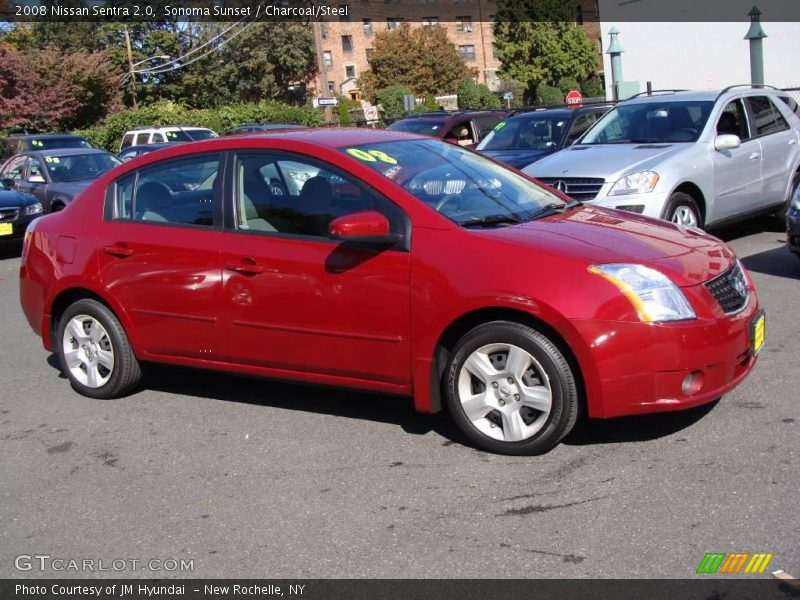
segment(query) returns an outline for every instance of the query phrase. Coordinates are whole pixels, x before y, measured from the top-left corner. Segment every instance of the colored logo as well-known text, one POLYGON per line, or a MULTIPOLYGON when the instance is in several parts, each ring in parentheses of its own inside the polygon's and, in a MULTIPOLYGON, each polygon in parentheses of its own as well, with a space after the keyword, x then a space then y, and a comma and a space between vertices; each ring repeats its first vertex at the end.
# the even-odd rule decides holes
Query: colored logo
POLYGON ((764 572, 771 561, 773 557, 773 553, 740 553, 706 553, 703 559, 697 569, 695 573, 710 574, 737 574, 741 573, 752 574, 759 574, 764 572))

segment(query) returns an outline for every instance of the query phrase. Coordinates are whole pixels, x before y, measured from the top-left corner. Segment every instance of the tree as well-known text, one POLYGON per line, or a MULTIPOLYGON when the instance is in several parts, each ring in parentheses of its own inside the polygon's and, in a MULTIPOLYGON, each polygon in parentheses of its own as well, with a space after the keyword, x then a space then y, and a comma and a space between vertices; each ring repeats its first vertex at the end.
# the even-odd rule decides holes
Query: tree
POLYGON ((582 27, 573 24, 574 2, 561 0, 539 0, 532 2, 525 0, 498 0, 497 18, 494 24, 495 44, 498 56, 502 64, 499 75, 517 80, 525 86, 525 99, 530 102, 536 95, 536 89, 541 83, 556 87, 562 78, 571 77, 580 81, 588 78, 596 72, 597 64, 596 54, 582 27))
POLYGON ((500 102, 497 96, 492 93, 486 85, 476 83, 472 78, 467 78, 460 81, 457 89, 458 101, 460 109, 495 109, 500 108, 500 102))
POLYGON ((377 91, 393 85, 401 85, 409 87, 417 95, 432 95, 454 91, 459 81, 468 77, 475 76, 477 72, 467 67, 458 52, 455 46, 448 38, 444 28, 436 27, 421 27, 413 29, 406 23, 397 29, 376 34, 373 54, 369 60, 370 70, 363 73, 359 80, 359 85, 366 96, 371 99, 376 97, 377 91))
POLYGON ((376 92, 376 100, 383 110, 384 117, 389 118, 396 118, 405 115, 405 110, 403 97, 413 93, 409 87, 401 85, 393 85, 376 92))

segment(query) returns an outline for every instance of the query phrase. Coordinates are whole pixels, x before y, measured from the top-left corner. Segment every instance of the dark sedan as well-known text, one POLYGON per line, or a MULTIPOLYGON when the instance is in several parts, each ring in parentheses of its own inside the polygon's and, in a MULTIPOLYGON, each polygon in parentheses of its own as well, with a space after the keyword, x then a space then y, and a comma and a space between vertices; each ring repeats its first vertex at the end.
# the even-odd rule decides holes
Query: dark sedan
POLYGON ((787 243, 788 248, 800 259, 800 175, 796 175, 793 185, 793 190, 788 210, 786 215, 787 243))
POLYGON ((599 105, 572 109, 545 109, 517 114, 501 122, 475 148, 480 152, 519 170, 545 156, 572 144, 596 122, 606 112, 610 109, 611 105, 599 105))
POLYGON ((62 133, 51 133, 47 134, 14 134, 7 137, 0 141, 0 160, 23 152, 70 148, 92 148, 91 144, 84 138, 78 135, 62 133))
POLYGON ((167 142, 163 143, 143 144, 140 145, 132 146, 126 148, 117 155, 122 162, 126 162, 147 153, 174 145, 179 142, 167 142))
POLYGON ((16 155, 7 161, 0 169, 0 178, 6 186, 34 195, 44 208, 44 212, 55 212, 62 209, 80 192, 99 176, 121 163, 120 159, 102 149, 71 149, 27 152, 16 155))
POLYGON ((42 204, 32 195, 9 189, 0 184, 0 244, 21 240, 29 223, 43 212, 42 204))

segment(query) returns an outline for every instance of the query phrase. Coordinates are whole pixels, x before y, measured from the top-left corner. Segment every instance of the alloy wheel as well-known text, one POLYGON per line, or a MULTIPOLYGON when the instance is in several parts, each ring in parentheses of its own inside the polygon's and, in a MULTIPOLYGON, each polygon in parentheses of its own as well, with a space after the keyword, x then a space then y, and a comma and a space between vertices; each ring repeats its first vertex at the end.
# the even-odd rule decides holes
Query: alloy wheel
POLYGON ((66 366, 77 381, 90 388, 100 388, 108 382, 113 372, 115 359, 113 347, 108 332, 98 320, 90 316, 82 314, 73 317, 69 322, 64 330, 62 342, 66 366))

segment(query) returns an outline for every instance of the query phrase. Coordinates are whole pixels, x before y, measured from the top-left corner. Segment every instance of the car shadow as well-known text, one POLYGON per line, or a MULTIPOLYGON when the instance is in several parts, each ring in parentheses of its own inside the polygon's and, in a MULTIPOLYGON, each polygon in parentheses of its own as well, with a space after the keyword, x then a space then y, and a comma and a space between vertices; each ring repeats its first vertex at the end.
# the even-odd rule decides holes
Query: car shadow
POLYGON ((575 428, 562 442, 567 445, 586 445, 648 441, 671 435, 689 427, 707 415, 719 403, 718 399, 714 401, 695 408, 680 411, 631 416, 608 419, 593 419, 587 418, 580 420, 575 428))
MULTIPOLYGON (((168 365, 146 364, 142 389, 180 395, 335 416, 391 424, 401 427, 405 433, 421 435, 433 432, 444 438, 444 445, 455 443, 477 450, 458 430, 445 412, 432 415, 417 413, 410 397, 264 379, 168 365)), ((713 402, 698 408, 678 412, 607 419, 581 419, 573 431, 562 442, 567 445, 584 445, 641 442, 671 435, 690 426, 708 414, 717 403, 713 402)), ((61 372, 57 355, 52 353, 46 361, 64 378, 61 372)))
POLYGON ((741 258, 742 262, 749 271, 793 279, 800 279, 800 261, 785 245, 766 251, 741 258))
POLYGON ((0 243, 0 260, 18 258, 21 256, 22 246, 22 241, 18 242, 4 242, 0 243))
POLYGON ((771 232, 783 234, 783 241, 785 244, 785 222, 773 215, 764 215, 756 218, 749 219, 730 225, 716 229, 712 229, 708 232, 726 242, 765 232, 771 232))

